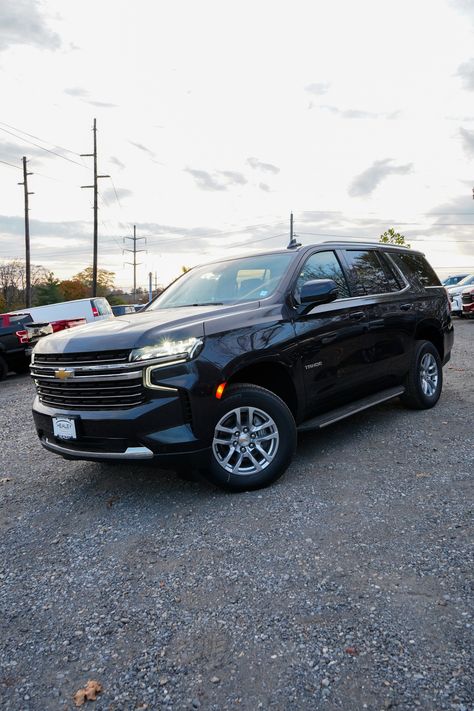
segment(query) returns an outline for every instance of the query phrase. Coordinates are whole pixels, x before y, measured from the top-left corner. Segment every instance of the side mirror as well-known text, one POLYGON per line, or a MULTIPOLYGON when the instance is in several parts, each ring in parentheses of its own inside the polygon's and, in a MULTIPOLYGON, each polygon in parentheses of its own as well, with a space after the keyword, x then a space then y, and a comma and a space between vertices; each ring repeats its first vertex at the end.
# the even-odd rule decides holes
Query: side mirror
POLYGON ((311 280, 304 283, 301 289, 300 296, 300 300, 301 304, 305 304, 313 306, 328 303, 335 300, 338 296, 338 289, 336 283, 331 279, 319 279, 317 280, 311 280))

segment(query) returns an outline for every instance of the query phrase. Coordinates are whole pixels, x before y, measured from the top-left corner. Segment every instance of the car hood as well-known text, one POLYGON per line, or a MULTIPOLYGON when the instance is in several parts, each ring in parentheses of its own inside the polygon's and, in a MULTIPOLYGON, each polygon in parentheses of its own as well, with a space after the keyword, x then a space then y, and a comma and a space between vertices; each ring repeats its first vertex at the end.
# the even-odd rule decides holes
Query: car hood
POLYGON ((131 349, 155 344, 164 338, 180 339, 194 336, 201 337, 205 335, 205 322, 210 318, 213 323, 241 313, 244 319, 247 312, 253 311, 260 306, 259 302, 221 306, 212 305, 208 306, 184 307, 169 309, 153 310, 117 317, 107 320, 67 329, 41 339, 36 346, 34 352, 39 354, 74 353, 131 349))

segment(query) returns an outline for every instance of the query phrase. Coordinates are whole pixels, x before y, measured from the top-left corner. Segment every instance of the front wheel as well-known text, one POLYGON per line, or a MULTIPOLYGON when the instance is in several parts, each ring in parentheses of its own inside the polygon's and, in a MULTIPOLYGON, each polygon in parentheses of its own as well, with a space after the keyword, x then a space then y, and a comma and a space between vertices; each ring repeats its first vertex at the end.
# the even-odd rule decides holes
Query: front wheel
POLYGON ((429 341, 417 341, 413 353, 411 366, 405 382, 405 392, 400 399, 406 406, 412 409, 428 409, 434 406, 439 399, 442 390, 443 376, 441 360, 439 353, 435 346, 429 341))
POLYGON ((221 487, 231 491, 243 491, 265 487, 277 480, 284 472, 290 463, 296 447, 296 425, 292 414, 286 404, 275 394, 261 387, 250 384, 239 384, 228 388, 221 402, 214 430, 209 476, 212 481, 221 487))

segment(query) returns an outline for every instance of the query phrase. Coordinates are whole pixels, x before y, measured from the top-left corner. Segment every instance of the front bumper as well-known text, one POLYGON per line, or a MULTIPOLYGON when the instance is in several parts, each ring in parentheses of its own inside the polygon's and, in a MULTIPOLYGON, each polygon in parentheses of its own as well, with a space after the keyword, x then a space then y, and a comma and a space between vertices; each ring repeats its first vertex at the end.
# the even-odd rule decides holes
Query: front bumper
POLYGON ((207 460, 212 440, 213 427, 218 401, 214 396, 213 373, 209 372, 207 364, 193 362, 160 369, 160 387, 143 387, 144 399, 138 405, 121 408, 101 408, 94 399, 94 407, 86 408, 86 400, 80 402, 81 406, 76 408, 45 403, 37 395, 33 407, 33 415, 37 432, 42 445, 50 451, 69 459, 96 461, 111 460, 123 461, 152 459, 161 460, 166 467, 186 461, 198 465, 207 460), (52 418, 61 416, 75 420, 76 438, 72 440, 55 437, 52 418), (210 384, 203 387, 203 381, 210 384))
POLYGON ((474 302, 466 304, 463 304, 463 314, 469 314, 467 315, 474 313, 474 302))

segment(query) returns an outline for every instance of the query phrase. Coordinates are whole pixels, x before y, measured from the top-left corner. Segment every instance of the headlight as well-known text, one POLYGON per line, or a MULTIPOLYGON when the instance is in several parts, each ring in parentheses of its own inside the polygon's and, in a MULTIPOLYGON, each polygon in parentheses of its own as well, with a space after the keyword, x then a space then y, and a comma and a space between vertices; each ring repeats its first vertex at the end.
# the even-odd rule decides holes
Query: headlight
POLYGON ((135 349, 130 353, 130 361, 145 361, 153 359, 160 359, 164 361, 170 360, 185 359, 192 358, 203 344, 203 339, 193 337, 182 340, 174 340, 164 339, 155 345, 135 349))

